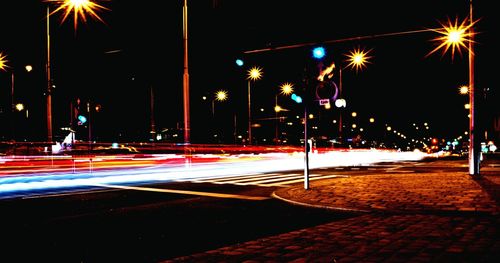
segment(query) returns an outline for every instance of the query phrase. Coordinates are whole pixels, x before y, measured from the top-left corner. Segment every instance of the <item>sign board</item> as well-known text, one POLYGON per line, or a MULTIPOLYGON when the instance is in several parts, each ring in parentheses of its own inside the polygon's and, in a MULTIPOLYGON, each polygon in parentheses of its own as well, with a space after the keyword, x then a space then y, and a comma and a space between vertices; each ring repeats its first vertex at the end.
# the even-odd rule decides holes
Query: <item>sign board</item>
POLYGON ((319 105, 324 105, 329 104, 330 100, 328 99, 320 99, 319 101, 319 105))

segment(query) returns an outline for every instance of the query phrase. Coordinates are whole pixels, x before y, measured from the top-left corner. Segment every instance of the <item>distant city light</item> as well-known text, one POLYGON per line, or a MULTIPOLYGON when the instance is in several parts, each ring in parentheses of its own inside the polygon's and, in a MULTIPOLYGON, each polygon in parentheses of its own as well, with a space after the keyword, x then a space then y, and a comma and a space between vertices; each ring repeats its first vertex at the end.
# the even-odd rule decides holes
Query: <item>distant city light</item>
POLYGON ((469 90, 469 87, 464 85, 465 86, 461 86, 459 89, 459 93, 463 95, 468 94, 469 90))

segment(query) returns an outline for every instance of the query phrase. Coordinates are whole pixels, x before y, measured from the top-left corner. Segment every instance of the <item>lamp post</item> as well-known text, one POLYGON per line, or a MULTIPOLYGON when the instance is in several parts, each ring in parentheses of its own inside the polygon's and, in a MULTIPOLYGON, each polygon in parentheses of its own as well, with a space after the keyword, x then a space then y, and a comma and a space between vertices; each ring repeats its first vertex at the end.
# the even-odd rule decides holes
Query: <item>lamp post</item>
POLYGON ((259 67, 252 67, 252 68, 248 70, 248 78, 247 76, 248 82, 248 92, 247 90, 248 96, 248 141, 249 145, 252 145, 252 127, 251 106, 251 87, 250 82, 252 81, 259 80, 262 76, 262 69, 259 67))
POLYGON ((51 58, 50 51, 50 18, 49 20, 50 13, 50 9, 47 5, 46 12, 47 16, 46 27, 47 52, 46 73, 47 81, 46 108, 47 120, 46 118, 47 124, 47 141, 52 143, 52 96, 52 90, 51 71, 50 56, 51 58))
POLYGON ((227 100, 228 96, 228 95, 227 91, 223 90, 216 91, 214 99, 212 101, 212 116, 215 117, 215 101, 223 101, 227 100))
POLYGON ((475 120, 477 116, 476 108, 475 93, 476 91, 474 83, 474 43, 473 12, 472 0, 470 0, 469 3, 469 21, 470 23, 468 27, 469 31, 468 35, 470 39, 469 38, 468 45, 468 55, 469 65, 468 69, 469 77, 469 99, 470 109, 469 130, 470 128, 469 137, 470 144, 469 147, 469 175, 480 175, 480 143, 475 136, 478 134, 475 120))
MULTIPOLYGON (((274 109, 275 113, 275 143, 278 144, 279 140, 279 122, 278 113, 284 110, 278 104, 278 93, 275 97, 275 105, 274 109)), ((285 95, 287 96, 293 93, 294 89, 293 88, 293 84, 286 82, 287 83, 283 83, 280 87, 280 92, 279 94, 285 95)))
MULTIPOLYGON (((10 112, 12 120, 11 126, 12 128, 12 138, 16 137, 15 136, 14 127, 15 127, 14 120, 14 116, 15 110, 20 111, 24 110, 24 105, 21 103, 15 104, 15 72, 13 68, 10 73, 11 82, 10 89, 10 103, 11 101, 10 109, 11 107, 10 112)), ((3 55, 0 51, 0 70, 6 71, 6 68, 10 68, 7 64, 8 60, 6 59, 6 55, 3 55)), ((31 72, 32 68, 32 66, 31 65, 27 65, 23 68, 25 68, 26 72, 31 72)), ((26 109, 26 119, 28 116, 28 112, 26 109)))
POLYGON ((190 111, 189 88, 189 84, 188 61, 188 13, 187 0, 183 0, 183 41, 184 57, 183 61, 184 65, 183 74, 183 101, 184 123, 184 143, 189 144, 190 142, 190 111))
POLYGON ((474 37, 475 33, 473 28, 476 21, 473 20, 473 7, 472 0, 469 0, 469 23, 464 22, 460 24, 456 20, 454 24, 450 21, 448 25, 434 31, 442 35, 433 40, 441 42, 437 47, 430 52, 427 56, 442 48, 444 53, 450 49, 453 57, 456 50, 460 51, 460 48, 466 48, 468 52, 469 101, 469 160, 469 175, 475 176, 480 174, 480 157, 481 151, 480 146, 480 142, 476 137, 479 133, 477 128, 476 117, 477 117, 476 106, 474 72, 474 62, 475 58, 474 51, 474 37))
POLYGON ((348 64, 346 66, 339 68, 339 98, 335 102, 336 107, 339 108, 339 125, 338 127, 339 137, 342 141, 343 133, 342 128, 343 124, 342 119, 342 108, 346 108, 346 100, 342 96, 343 89, 342 72, 346 68, 350 67, 356 70, 356 72, 366 66, 366 63, 371 63, 367 60, 372 57, 368 56, 369 51, 365 51, 358 48, 351 51, 346 55, 348 64))
POLYGON ((64 14, 61 23, 65 21, 68 18, 69 14, 73 12, 73 21, 75 31, 78 25, 78 19, 81 17, 83 21, 86 21, 86 16, 87 14, 96 19, 102 22, 103 21, 96 12, 98 10, 109 10, 109 9, 90 0, 85 1, 77 0, 45 0, 44 2, 52 3, 57 3, 58 7, 53 11, 51 13, 49 5, 47 5, 46 12, 46 36, 47 44, 46 42, 47 50, 46 75, 47 79, 46 101, 47 119, 47 138, 48 142, 52 142, 53 137, 52 132, 52 97, 53 87, 51 76, 51 65, 50 60, 51 56, 50 49, 51 44, 50 39, 50 16, 64 9, 64 14))

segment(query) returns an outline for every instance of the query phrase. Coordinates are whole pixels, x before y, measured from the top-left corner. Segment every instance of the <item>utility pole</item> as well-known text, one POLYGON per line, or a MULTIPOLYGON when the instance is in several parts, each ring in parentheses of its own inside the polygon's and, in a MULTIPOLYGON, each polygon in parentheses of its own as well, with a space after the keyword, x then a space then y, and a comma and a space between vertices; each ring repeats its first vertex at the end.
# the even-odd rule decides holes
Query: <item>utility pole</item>
POLYGON ((183 35, 184 57, 184 62, 183 85, 183 98, 184 120, 184 143, 189 144, 190 142, 190 115, 189 84, 188 61, 188 17, 187 0, 183 0, 183 35))
POLYGON ((473 9, 472 0, 469 1, 470 7, 469 12, 470 10, 469 20, 470 24, 469 29, 469 35, 470 39, 468 42, 468 47, 469 51, 468 55, 469 63, 469 106, 470 104, 469 113, 470 116, 469 121, 469 175, 480 175, 480 157, 481 151, 480 146, 480 142, 477 137, 480 133, 478 132, 476 120, 477 115, 476 106, 476 100, 475 95, 476 91, 474 83, 474 46, 473 13, 473 9))
POLYGON ((48 5, 47 7, 47 22, 46 26, 47 48, 47 62, 46 66, 47 82, 47 88, 46 93, 47 91, 46 100, 47 122, 47 138, 48 142, 52 143, 53 138, 52 133, 52 99, 51 95, 52 95, 51 71, 50 56, 51 58, 50 51, 50 17, 49 19, 50 11, 48 5))

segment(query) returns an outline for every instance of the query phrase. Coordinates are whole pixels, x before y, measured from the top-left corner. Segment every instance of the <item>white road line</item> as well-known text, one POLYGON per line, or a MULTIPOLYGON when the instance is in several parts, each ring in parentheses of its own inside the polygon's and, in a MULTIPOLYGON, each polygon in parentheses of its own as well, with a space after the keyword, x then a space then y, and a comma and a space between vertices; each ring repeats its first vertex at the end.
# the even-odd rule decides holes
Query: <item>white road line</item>
POLYGON ((270 181, 282 181, 284 180, 296 178, 297 175, 300 175, 298 174, 285 174, 283 175, 275 175, 261 176, 252 178, 240 179, 242 180, 226 181, 229 183, 242 183, 244 184, 245 182, 258 183, 270 181), (266 180, 255 181, 261 179, 262 178, 266 180))
MULTIPOLYGON (((265 180, 257 181, 252 181, 248 183, 243 183, 243 185, 248 184, 262 184, 270 182, 283 181, 290 181, 287 179, 294 179, 301 178, 304 176, 299 174, 295 174, 292 176, 287 176, 287 178, 274 178, 265 180)), ((321 176, 320 174, 314 175, 311 174, 310 177, 314 177, 321 176)))
MULTIPOLYGON (((304 180, 302 174, 289 174, 277 176, 275 175, 264 177, 265 180, 259 180, 264 176, 255 176, 254 178, 239 180, 230 181, 228 180, 217 180, 217 178, 211 179, 209 178, 201 180, 183 180, 197 183, 202 183, 225 184, 229 184, 240 185, 244 186, 253 185, 265 187, 286 187, 286 185, 301 182, 304 180), (270 183, 273 182, 277 182, 282 181, 278 183, 270 183)), ((309 174, 309 180, 315 180, 331 178, 337 178, 339 177, 344 178, 349 176, 343 175, 329 175, 313 174, 309 174)))
POLYGON ((204 196, 222 198, 228 198, 248 200, 265 200, 270 199, 270 197, 266 197, 250 196, 230 194, 218 193, 207 192, 191 191, 186 190, 166 189, 162 189, 146 187, 125 186, 119 185, 97 184, 92 184, 92 186, 96 186, 109 188, 113 188, 131 190, 145 191, 156 192, 169 193, 180 194, 191 195, 204 196))
POLYGON ((249 178, 266 177, 270 175, 280 175, 278 174, 263 174, 259 173, 257 174, 246 175, 240 176, 216 176, 212 177, 202 178, 192 180, 190 181, 201 182, 213 180, 224 181, 230 181, 236 179, 242 179, 246 180, 246 178, 249 178))

